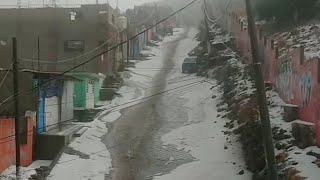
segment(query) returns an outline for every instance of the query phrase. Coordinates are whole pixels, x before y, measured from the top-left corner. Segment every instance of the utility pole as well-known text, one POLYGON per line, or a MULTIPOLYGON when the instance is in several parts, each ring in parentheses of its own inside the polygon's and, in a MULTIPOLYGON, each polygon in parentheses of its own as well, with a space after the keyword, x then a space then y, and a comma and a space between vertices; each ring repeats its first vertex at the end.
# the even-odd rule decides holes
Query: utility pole
POLYGON ((18 73, 17 51, 17 43, 16 38, 12 38, 13 56, 13 85, 14 99, 15 119, 15 136, 16 162, 16 179, 19 180, 20 180, 20 136, 19 132, 20 128, 20 119, 19 112, 20 114, 19 107, 19 99, 18 92, 19 88, 18 73))
POLYGON ((38 90, 37 95, 38 95, 38 99, 37 114, 36 128, 36 132, 34 133, 37 133, 39 128, 38 124, 39 124, 40 115, 39 112, 40 112, 39 110, 41 101, 40 100, 40 85, 39 87, 40 83, 40 38, 38 35, 37 46, 37 60, 38 60, 37 64, 38 68, 37 67, 38 73, 37 86, 38 90))
POLYGON ((19 38, 20 33, 21 29, 21 0, 17 0, 17 4, 18 8, 17 12, 16 31, 16 35, 12 39, 12 50, 13 70, 13 91, 14 99, 15 119, 15 145, 16 165, 16 180, 20 180, 20 132, 20 122, 19 99, 18 92, 19 90, 18 73, 17 50, 17 37, 19 38))
POLYGON ((37 54, 38 66, 38 70, 40 73, 40 38, 38 35, 37 44, 37 54))
POLYGON ((209 31, 209 25, 207 20, 206 9, 207 9, 206 4, 206 0, 204 0, 203 7, 204 5, 203 9, 204 7, 204 15, 205 29, 206 34, 205 35, 205 40, 206 38, 209 42, 209 37, 208 37, 210 32, 209 31))
POLYGON ((130 23, 129 20, 129 16, 127 16, 127 65, 129 65, 130 51, 130 31, 129 27, 130 23))
POLYGON ((261 121, 264 140, 267 163, 268 169, 268 176, 269 180, 278 180, 278 178, 275 160, 275 155, 273 141, 271 126, 270 122, 268 109, 266 95, 264 82, 261 65, 259 61, 258 54, 258 44, 256 31, 255 26, 255 22, 252 13, 251 4, 250 0, 245 0, 248 23, 248 29, 250 37, 251 48, 252 52, 253 66, 256 78, 255 78, 257 90, 257 97, 259 106, 260 116, 261 121))

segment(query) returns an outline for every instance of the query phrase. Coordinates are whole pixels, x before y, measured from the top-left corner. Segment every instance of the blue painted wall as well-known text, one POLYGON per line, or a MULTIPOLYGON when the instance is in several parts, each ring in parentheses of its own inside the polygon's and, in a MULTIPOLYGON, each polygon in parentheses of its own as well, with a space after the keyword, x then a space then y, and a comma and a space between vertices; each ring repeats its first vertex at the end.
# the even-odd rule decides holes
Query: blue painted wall
POLYGON ((45 122, 44 122, 45 120, 44 115, 45 117, 44 110, 44 103, 45 105, 44 99, 45 98, 41 97, 39 99, 39 105, 38 116, 37 129, 37 133, 43 133, 45 130, 45 122))

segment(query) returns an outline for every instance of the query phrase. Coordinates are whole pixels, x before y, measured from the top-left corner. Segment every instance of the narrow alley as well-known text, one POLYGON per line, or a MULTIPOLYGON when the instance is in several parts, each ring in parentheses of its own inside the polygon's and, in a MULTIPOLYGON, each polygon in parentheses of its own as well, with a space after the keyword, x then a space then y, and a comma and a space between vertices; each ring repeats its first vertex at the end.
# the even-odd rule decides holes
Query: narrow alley
POLYGON ((239 0, 45 0, 1 0, 0 5, 0 60, 0 180, 299 180, 318 180, 320 175, 320 22, 320 0, 297 1, 239 0))
MULTIPOLYGON (((203 78, 197 77, 194 75, 185 75, 181 73, 181 65, 188 52, 192 50, 198 43, 194 38, 197 32, 194 29, 185 30, 179 29, 171 40, 161 43, 160 48, 159 58, 154 57, 142 63, 149 64, 144 67, 146 73, 150 71, 159 69, 164 70, 154 74, 149 80, 148 86, 152 85, 157 87, 149 89, 145 92, 145 96, 150 96, 164 91, 168 91, 168 93, 158 95, 141 102, 137 105, 121 110, 122 116, 114 122, 109 124, 109 132, 103 140, 108 148, 116 144, 121 144, 109 150, 112 158, 112 171, 106 176, 106 180, 161 179, 194 179, 198 177, 202 179, 212 179, 213 176, 219 179, 233 179, 237 173, 245 168, 238 153, 240 145, 234 142, 230 146, 227 142, 222 132, 225 120, 220 118, 216 118, 217 114, 214 100, 210 97, 214 94, 218 95, 217 88, 211 88, 215 86, 215 82, 205 82, 203 78), (226 145, 231 147, 227 150, 223 149, 226 145), (161 60, 162 63, 153 62, 161 60), (191 173, 188 169, 193 169, 191 173), (162 86, 155 86, 161 84, 162 86)), ((124 83, 128 86, 141 86, 143 89, 143 83, 129 80, 124 83)), ((247 179, 250 175, 248 172, 237 179, 247 179)), ((138 71, 140 67, 131 70, 138 71)))

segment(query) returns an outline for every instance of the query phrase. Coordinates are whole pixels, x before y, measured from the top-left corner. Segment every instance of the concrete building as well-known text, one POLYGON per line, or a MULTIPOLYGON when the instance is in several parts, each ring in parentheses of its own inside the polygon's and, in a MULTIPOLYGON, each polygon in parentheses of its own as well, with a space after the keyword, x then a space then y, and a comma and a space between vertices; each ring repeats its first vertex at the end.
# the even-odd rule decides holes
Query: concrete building
MULTIPOLYGON (((117 22, 118 12, 109 5, 105 4, 97 5, 82 5, 76 8, 35 8, 9 9, 0 9, 0 22, 3 26, 0 30, 0 58, 4 61, 11 61, 11 47, 9 46, 11 37, 16 36, 18 41, 18 55, 22 61, 21 66, 27 69, 37 69, 38 36, 40 40, 40 71, 65 71, 91 58, 98 53, 105 51, 119 42, 118 37, 117 22)), ((87 64, 76 69, 76 71, 85 71, 95 73, 107 74, 107 71, 115 70, 114 65, 117 56, 115 56, 117 49, 99 57, 87 64)), ((5 64, 11 64, 3 62, 0 65, 5 64)))
POLYGON ((33 81, 34 85, 41 84, 38 94, 38 118, 35 127, 38 133, 43 133, 47 131, 53 130, 59 130, 59 126, 60 124, 74 119, 74 104, 73 100, 74 88, 74 84, 75 78, 71 76, 63 75, 61 73, 51 72, 41 72, 30 70, 23 70, 23 72, 28 73, 33 73, 34 79, 33 81))
POLYGON ((74 82, 74 95, 73 97, 75 102, 74 103, 74 110, 81 111, 89 109, 93 109, 99 100, 99 91, 100 87, 99 80, 99 75, 92 73, 88 73, 82 72, 84 73, 73 73, 67 74, 74 77, 78 79, 74 82))
MULTIPOLYGON (((13 90, 12 73, 5 70, 10 69, 12 62, 12 37, 16 36, 18 44, 19 69, 23 70, 19 72, 20 88, 21 91, 27 91, 33 88, 34 77, 33 72, 37 71, 44 73, 59 73, 70 69, 115 46, 120 42, 118 26, 118 20, 119 12, 106 4, 101 4, 97 5, 83 5, 71 8, 53 7, 10 9, 0 9, 0 21, 1 25, 0 32, 0 76, 7 77, 0 89, 0 103, 12 95, 13 90), (41 58, 38 65, 38 53, 41 58), (38 38, 40 47, 38 52, 38 38)), ((99 82, 103 82, 102 78, 108 75, 113 75, 118 69, 119 65, 122 60, 119 60, 122 48, 119 47, 97 57, 90 62, 73 70, 72 72, 80 72, 93 73, 100 76, 99 82)), ((37 90, 20 96, 21 108, 20 114, 25 114, 26 111, 37 111, 38 99, 37 90)), ((1 106, 0 115, 13 115, 13 99, 9 102, 1 106)), ((66 119, 69 119, 70 113, 66 113, 66 119)), ((47 100, 45 103, 51 100, 47 100)))

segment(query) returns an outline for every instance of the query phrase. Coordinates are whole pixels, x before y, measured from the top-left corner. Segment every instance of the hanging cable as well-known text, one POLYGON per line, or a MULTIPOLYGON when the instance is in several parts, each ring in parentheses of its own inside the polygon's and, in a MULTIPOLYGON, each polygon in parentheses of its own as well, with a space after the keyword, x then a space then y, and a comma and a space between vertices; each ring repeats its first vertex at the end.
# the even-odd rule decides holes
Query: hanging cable
POLYGON ((1 88, 8 74, 13 66, 13 63, 12 63, 9 68, 8 70, 7 68, 7 71, 5 75, 0 84, 0 88, 1 88))
POLYGON ((204 0, 204 12, 207 20, 210 21, 210 22, 215 24, 224 16, 228 9, 232 1, 233 0, 229 0, 229 2, 226 7, 222 15, 215 20, 212 20, 209 16, 207 12, 206 0, 204 0))
MULTIPOLYGON (((99 46, 92 50, 78 56, 77 56, 70 58, 62 60, 54 61, 39 61, 41 64, 42 63, 54 64, 59 63, 64 63, 70 61, 72 61, 79 58, 83 57, 92 53, 96 51, 104 46, 110 42, 114 37, 118 35, 118 31, 112 35, 112 37, 99 46)), ((21 60, 26 62, 39 62, 37 61, 39 60, 36 59, 31 59, 20 57, 18 58, 21 60)))
MULTIPOLYGON (((194 4, 194 3, 199 0, 193 0, 185 6, 181 8, 165 18, 159 21, 153 25, 144 30, 129 38, 129 42, 130 41, 134 39, 140 35, 153 28, 165 21, 166 21, 180 12, 184 10, 194 4)), ((97 57, 99 57, 104 54, 111 51, 124 44, 127 43, 128 40, 126 40, 114 46, 107 50, 100 53, 99 53, 86 61, 85 61, 62 73, 59 75, 64 75, 86 64, 92 61, 96 60, 97 57)), ((0 105, 0 107, 11 100, 12 99, 17 96, 19 96, 23 94, 30 93, 39 88, 39 86, 43 86, 52 81, 57 79, 59 78, 52 78, 47 81, 44 82, 29 90, 28 90, 14 94, 9 97, 3 101, 0 105)))

